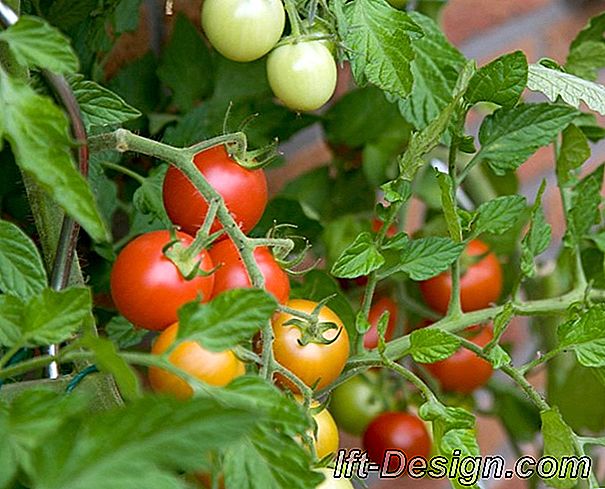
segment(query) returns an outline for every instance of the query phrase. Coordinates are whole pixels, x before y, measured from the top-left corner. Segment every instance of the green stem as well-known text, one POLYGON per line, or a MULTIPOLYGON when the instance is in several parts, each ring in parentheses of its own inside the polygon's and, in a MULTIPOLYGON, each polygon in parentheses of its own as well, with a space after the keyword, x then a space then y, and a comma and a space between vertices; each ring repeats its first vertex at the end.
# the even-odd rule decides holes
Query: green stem
POLYGON ((432 390, 415 374, 397 363, 387 358, 384 358, 384 366, 392 370, 409 382, 414 385, 428 402, 439 402, 432 390))
POLYGON ((17 344, 10 348, 0 359, 0 370, 4 367, 19 350, 22 346, 17 344))
POLYGON ((284 0, 286 10, 290 24, 292 33, 292 37, 297 38, 301 35, 301 23, 298 14, 295 2, 292 0, 284 0))
POLYGON ((556 356, 562 352, 558 347, 554 349, 549 351, 536 357, 535 359, 520 367, 519 366, 519 371, 525 375, 526 374, 537 367, 549 361, 556 356))
POLYGON ((109 162, 101 162, 101 166, 118 172, 130 177, 136 181, 141 185, 145 183, 145 178, 136 172, 132 170, 121 165, 109 162))

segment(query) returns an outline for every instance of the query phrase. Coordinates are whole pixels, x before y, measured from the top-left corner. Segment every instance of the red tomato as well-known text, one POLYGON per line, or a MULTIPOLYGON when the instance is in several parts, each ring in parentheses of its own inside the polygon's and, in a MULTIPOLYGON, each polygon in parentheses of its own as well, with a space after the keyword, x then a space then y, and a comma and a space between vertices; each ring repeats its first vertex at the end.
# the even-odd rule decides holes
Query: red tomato
MULTIPOLYGON (((211 185, 223 198, 227 207, 244 233, 249 232, 260 220, 267 204, 268 195, 266 178, 263 169, 251 170, 242 167, 228 155, 225 146, 217 146, 201 152, 195 156, 194 163, 211 185)), ((208 204, 182 172, 171 166, 166 174, 163 186, 163 200, 168 215, 174 224, 179 226, 189 234, 194 235, 203 223, 208 210, 208 204)), ((222 227, 216 219, 211 228, 212 233, 222 227)))
MULTIPOLYGON (((462 311, 467 312, 482 309, 497 301, 502 291, 502 271, 501 266, 495 254, 491 253, 487 245, 479 240, 471 240, 464 253, 469 257, 474 257, 482 255, 487 255, 479 261, 470 265, 461 275, 460 285, 461 303, 462 311)), ((435 277, 419 283, 420 290, 427 304, 436 311, 445 314, 447 311, 450 298, 452 285, 450 272, 445 272, 435 277)))
MULTIPOLYGON (((458 351, 448 358, 444 360, 430 364, 424 364, 428 371, 437 379, 444 390, 449 391, 467 394, 484 385, 490 378, 493 372, 492 365, 487 361, 479 357, 474 353, 466 349, 461 347, 458 351)), ((477 331, 476 335, 469 340, 481 347, 485 347, 493 338, 493 333, 491 327, 484 327, 477 330, 477 327, 469 328, 472 331, 477 331)))
MULTIPOLYGON (((373 218, 372 221, 372 232, 377 233, 378 233, 383 225, 383 221, 377 218, 373 218)), ((393 237, 397 232, 397 228, 395 224, 391 224, 387 230, 386 235, 386 237, 393 237)))
MULTIPOLYGON (((372 462, 382 465, 386 450, 400 450, 405 453, 407 461, 416 456, 429 457, 431 449, 431 441, 424 422, 416 416, 408 413, 400 412, 386 412, 375 418, 368 426, 363 436, 363 446, 372 462)), ((400 461, 395 457, 390 460, 389 471, 396 471, 400 461)))
POLYGON ((388 342, 392 339, 397 321, 397 305, 390 297, 381 297, 371 307, 369 315, 369 321, 372 327, 364 334, 364 346, 368 349, 372 349, 377 347, 379 338, 377 326, 380 318, 385 311, 389 311, 389 318, 385 334, 385 338, 388 342))
MULTIPOLYGON (((186 280, 174 264, 164 255, 162 250, 172 240, 169 231, 153 231, 133 239, 119 254, 111 272, 111 291, 113 300, 119 312, 136 326, 152 330, 162 330, 177 321, 177 310, 186 303, 199 299, 207 302, 211 297, 214 280, 213 275, 195 277, 191 280, 186 280)), ((204 250, 197 257, 201 263, 200 268, 208 272, 213 269, 213 263, 208 253, 204 250)), ((194 240, 188 234, 176 232, 178 239, 185 247, 194 240)))
MULTIPOLYGON (((251 282, 238 250, 232 240, 226 239, 215 244, 209 251, 211 257, 215 267, 219 267, 214 274, 215 281, 212 297, 216 297, 220 293, 230 289, 251 287, 251 282)), ((265 288, 282 304, 288 301, 290 290, 290 284, 287 274, 275 260, 270 250, 265 247, 259 247, 254 250, 254 256, 262 274, 265 280, 265 288)))

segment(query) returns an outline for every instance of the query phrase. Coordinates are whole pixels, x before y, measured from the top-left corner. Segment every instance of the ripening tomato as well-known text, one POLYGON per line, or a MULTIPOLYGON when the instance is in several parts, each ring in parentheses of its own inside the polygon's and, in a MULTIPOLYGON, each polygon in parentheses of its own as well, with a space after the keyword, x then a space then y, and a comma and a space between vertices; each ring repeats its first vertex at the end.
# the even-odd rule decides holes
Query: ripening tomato
MULTIPOLYGON (((413 457, 420 456, 428 458, 431 451, 431 441, 424 422, 413 414, 402 412, 387 412, 380 415, 369 424, 363 436, 363 446, 367 453, 370 460, 378 464, 382 464, 385 452, 389 450, 399 450, 403 451, 408 461, 413 457)), ((392 472, 396 470, 399 463, 398 459, 394 458, 390 460, 388 469, 392 472)))
POLYGON ((316 489, 354 489, 349 479, 342 477, 338 478, 334 478, 334 470, 327 468, 316 469, 325 476, 325 480, 321 484, 316 487, 316 489))
MULTIPOLYGON (((219 267, 214 274, 214 282, 213 297, 227 290, 238 288, 248 288, 252 285, 245 266, 233 241, 227 238, 213 245, 209 252, 215 267, 219 267)), ((257 247, 254 251, 254 257, 265 280, 265 288, 282 304, 288 301, 290 290, 290 285, 287 273, 283 270, 275 260, 270 250, 266 247, 257 247)))
MULTIPOLYGON (((130 242, 119 254, 113 266, 111 274, 111 291, 113 300, 119 312, 136 326, 152 330, 162 330, 177 320, 177 310, 186 303, 198 299, 206 301, 211 297, 214 280, 212 275, 195 277, 191 280, 186 280, 175 265, 163 254, 163 250, 171 241, 170 231, 155 231, 141 235, 130 242)), ((200 267, 203 271, 210 272, 214 266, 208 253, 204 250, 197 257, 201 263, 200 267)), ((193 240, 189 235, 177 231, 176 236, 183 245, 190 245, 193 240)))
MULTIPOLYGON (((490 251, 487 245, 479 240, 471 240, 466 248, 465 253, 461 260, 462 268, 460 280, 460 294, 462 311, 467 312, 485 308, 498 300, 502 290, 502 271, 501 266, 495 254, 490 251), (474 262, 467 266, 463 266, 465 261, 474 262)), ((436 311, 445 314, 447 310, 451 294, 452 285, 450 272, 445 272, 437 276, 419 283, 422 295, 427 304, 436 311)))
POLYGON ((234 61, 247 62, 255 60, 263 56, 271 50, 279 40, 284 29, 285 23, 285 13, 281 0, 204 0, 202 7, 201 18, 204 31, 210 42, 223 56, 234 61))
POLYGON ((271 52, 267 60, 267 72, 269 83, 274 94, 289 108, 300 111, 312 111, 320 108, 331 98, 335 91, 337 80, 337 67, 334 58, 323 41, 315 40, 282 45, 271 52))
MULTIPOLYGON (((317 457, 321 459, 332 453, 336 453, 339 448, 339 435, 338 428, 331 414, 326 408, 312 416, 317 425, 317 430, 314 435, 315 446, 317 457)), ((311 407, 317 407, 320 403, 314 402, 311 407)))
MULTIPOLYGON (((215 386, 224 386, 228 384, 235 378, 244 374, 245 370, 244 364, 231 351, 213 352, 202 347, 199 343, 191 341, 182 341, 170 354, 168 358, 170 363, 202 381, 215 386)), ((149 367, 149 378, 152 388, 157 392, 174 394, 177 398, 184 399, 191 397, 193 391, 187 382, 174 374, 155 367, 149 367)), ((153 345, 151 353, 159 355, 168 350, 175 341, 178 333, 178 323, 175 323, 161 333, 153 345)))
POLYGON ((385 339, 389 342, 392 338, 395 330, 397 318, 397 304, 390 298, 386 296, 378 299, 371 307, 368 319, 372 327, 364 334, 364 346, 368 349, 372 349, 377 347, 379 338, 377 326, 380 318, 384 312, 389 312, 389 318, 385 334, 385 339))
POLYGON ((333 389, 330 401, 330 410, 339 427, 352 435, 359 436, 364 432, 367 426, 374 418, 385 410, 385 404, 380 395, 376 390, 374 384, 377 380, 376 374, 372 372, 368 372, 364 374, 355 376, 333 389))
MULTIPOLYGON (((444 390, 468 394, 487 383, 493 372, 493 367, 489 362, 479 357, 473 352, 461 347, 458 351, 448 358, 438 362, 424 365, 431 374, 437 379, 444 390)), ((491 327, 484 327, 477 330, 477 326, 467 330, 476 333, 474 337, 468 339, 480 347, 484 347, 493 339, 493 333, 491 327)))
MULTIPOLYGON (((375 218, 373 218, 371 224, 372 232, 374 233, 378 233, 383 225, 383 221, 379 219, 375 218)), ((387 238, 393 237, 397 232, 397 228, 395 224, 391 224, 387 230, 385 234, 387 238)))
MULTIPOLYGON (((299 377, 304 383, 310 387, 317 383, 316 389, 319 390, 331 384, 341 374, 349 355, 349 339, 348 334, 340 318, 326 306, 322 306, 319 315, 319 324, 327 322, 335 324, 337 328, 328 330, 323 335, 326 340, 334 340, 329 344, 322 344, 311 342, 303 346, 299 341, 302 337, 301 329, 293 324, 284 324, 293 319, 300 319, 290 314, 281 312, 274 317, 272 325, 275 337, 273 347, 275 359, 283 366, 299 377)), ((307 314, 312 314, 318 304, 312 301, 297 299, 288 301, 287 306, 307 314)), ((294 389, 287 380, 280 377, 279 381, 294 389)))
MULTIPOLYGON (((260 220, 267 204, 268 196, 266 177, 262 169, 250 170, 242 167, 229 155, 225 147, 221 145, 200 152, 194 158, 194 163, 210 184, 223 198, 228 209, 244 233, 248 233, 260 220)), ((202 225, 208 211, 208 204, 182 172, 171 165, 166 174, 163 185, 163 198, 165 209, 172 222, 193 236, 202 225)), ((215 220, 210 231, 214 232, 222 228, 219 221, 215 220)))

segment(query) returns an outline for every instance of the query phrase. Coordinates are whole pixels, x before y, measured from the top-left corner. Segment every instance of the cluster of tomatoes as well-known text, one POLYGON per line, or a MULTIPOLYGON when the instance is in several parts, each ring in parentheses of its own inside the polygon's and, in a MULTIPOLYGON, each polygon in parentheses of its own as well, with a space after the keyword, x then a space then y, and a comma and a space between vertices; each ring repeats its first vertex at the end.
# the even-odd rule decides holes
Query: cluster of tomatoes
MULTIPOLYGON (((299 111, 312 111, 320 108, 331 98, 335 90, 337 81, 337 66, 331 51, 331 45, 325 34, 317 30, 304 34, 294 35, 280 41, 286 25, 286 14, 281 0, 204 0, 202 8, 202 26, 208 39, 217 51, 230 60, 241 62, 250 62, 261 58, 269 53, 266 64, 268 81, 273 93, 289 108, 299 111)), ((305 27, 301 21, 300 26, 305 27)))

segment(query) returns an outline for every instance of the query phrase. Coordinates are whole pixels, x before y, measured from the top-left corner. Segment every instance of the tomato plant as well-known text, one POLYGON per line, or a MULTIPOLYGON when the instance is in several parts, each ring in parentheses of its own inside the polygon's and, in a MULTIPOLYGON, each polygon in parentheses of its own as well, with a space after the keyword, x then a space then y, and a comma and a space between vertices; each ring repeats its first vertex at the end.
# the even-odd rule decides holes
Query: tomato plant
MULTIPOLYGON (((209 251, 210 256, 215 266, 213 296, 217 295, 224 291, 240 287, 251 287, 251 282, 248 273, 236 247, 231 240, 222 240, 214 245, 209 251)), ((265 247, 259 247, 254 250, 254 258, 264 278, 266 290, 272 294, 281 304, 288 301, 290 290, 290 284, 287 274, 275 260, 270 250, 265 247)))
POLYGON ((267 74, 270 85, 274 93, 285 105, 294 110, 309 111, 318 109, 330 99, 335 91, 337 79, 337 70, 336 63, 328 47, 322 41, 308 41, 291 44, 285 44, 276 48, 269 56, 267 62, 267 74))
MULTIPOLYGON (((486 244, 478 240, 471 240, 465 250, 460 280, 460 303, 463 311, 471 311, 484 308, 497 301, 502 291, 502 271, 501 266, 495 254, 491 252, 486 244), (465 258, 467 265, 463 266, 465 258)), ((420 289, 427 304, 440 313, 446 313, 451 295, 452 289, 452 275, 446 272, 435 277, 420 283, 420 289)))
MULTIPOLYGON (((161 355, 170 350, 168 360, 171 364, 185 372, 211 385, 225 386, 235 378, 245 373, 245 366, 231 351, 215 352, 204 349, 200 344, 190 341, 184 341, 179 343, 174 347, 177 337, 179 326, 175 323, 162 332, 153 345, 151 352, 156 355, 161 355)), ((186 398, 191 397, 193 391, 186 381, 174 374, 158 367, 150 367, 149 372, 149 380, 152 387, 156 392, 171 394, 179 398, 186 398)))
MULTIPOLYGON (((195 154, 194 163, 224 200, 227 207, 244 232, 250 231, 261 218, 267 203, 267 184, 263 170, 249 170, 239 165, 228 153, 224 146, 218 146, 195 154)), ((166 211, 174 224, 181 227, 186 233, 195 234, 201 226, 208 211, 208 203, 197 191, 184 174, 172 166, 166 174, 163 186, 163 199, 166 211)), ((218 230, 222 227, 218 221, 214 221, 211 228, 213 232, 218 230)))
POLYGON ((385 410, 385 403, 381 397, 381 393, 377 392, 376 379, 376 374, 369 373, 363 376, 355 376, 333 390, 330 402, 330 409, 336 421, 341 428, 351 434, 359 436, 364 432, 368 424, 377 416, 385 410))
MULTIPOLYGON (((315 448, 317 455, 320 459, 337 452, 339 448, 339 437, 338 428, 330 412, 326 409, 323 409, 312 416, 317 426, 314 435, 315 448)), ((317 409, 317 404, 312 404, 313 408, 317 409)))
MULTIPOLYGON (((202 300, 210 300, 213 288, 214 279, 210 272, 214 266, 207 251, 202 251, 196 258, 200 264, 199 269, 209 275, 193 277, 189 280, 185 278, 173 262, 164 254, 164 250, 173 239, 168 231, 154 231, 140 236, 131 241, 118 255, 111 273, 111 291, 113 300, 121 313, 138 327, 154 330, 162 330, 177 320, 177 311, 180 306, 199 297, 202 300)), ((193 239, 186 234, 176 232, 176 239, 185 246, 191 245, 193 239)))
MULTIPOLYGON (((431 444, 430 437, 423 421, 413 414, 402 412, 386 412, 375 418, 367 427, 363 435, 363 445, 371 461, 381 464, 384 459, 386 450, 401 450, 405 455, 408 461, 412 458, 417 457, 429 458, 431 450, 431 444)), ((388 470, 392 472, 397 470, 398 461, 394 459, 389 462, 388 470)))
POLYGON ((321 389, 329 385, 340 375, 349 356, 349 343, 348 334, 340 318, 330 309, 326 306, 321 306, 318 311, 319 304, 313 301, 294 299, 285 304, 291 309, 309 315, 317 314, 316 320, 311 319, 307 324, 299 322, 296 317, 289 313, 283 312, 273 319, 273 333, 275 337, 273 344, 274 355, 278 362, 300 378, 307 386, 321 389))
POLYGON ((244 62, 253 61, 267 54, 275 45, 280 38, 285 26, 285 14, 281 0, 208 0, 203 2, 201 17, 203 29, 213 46, 224 56, 235 61, 244 62))
POLYGON ((364 335, 364 344, 365 348, 370 349, 377 348, 379 335, 378 332, 378 323, 381 317, 386 312, 390 313, 384 336, 388 342, 394 335, 397 319, 397 304, 390 298, 386 296, 378 299, 372 306, 368 317, 371 327, 364 335))

